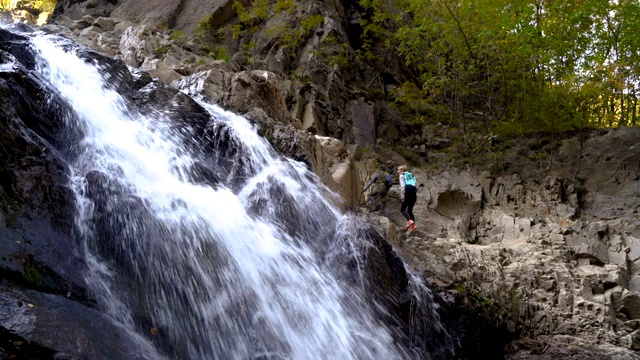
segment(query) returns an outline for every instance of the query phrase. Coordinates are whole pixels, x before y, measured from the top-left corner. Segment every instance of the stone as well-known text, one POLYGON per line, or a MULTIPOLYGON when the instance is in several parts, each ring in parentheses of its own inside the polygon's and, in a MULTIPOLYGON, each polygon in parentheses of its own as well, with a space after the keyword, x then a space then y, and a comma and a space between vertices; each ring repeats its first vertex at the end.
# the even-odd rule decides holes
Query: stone
POLYGON ((115 21, 111 18, 102 17, 98 17, 93 23, 93 26, 96 26, 107 32, 113 31, 115 27, 115 21))
POLYGON ((375 145, 375 124, 373 108, 374 110, 373 103, 367 102, 363 98, 349 102, 349 111, 353 122, 352 129, 354 141, 357 145, 373 149, 375 145))
POLYGON ((546 291, 550 291, 554 289, 555 285, 555 280, 551 278, 544 277, 540 277, 537 279, 537 283, 539 287, 546 291))
POLYGON ((169 52, 163 57, 162 62, 167 66, 175 70, 181 69, 184 68, 184 63, 180 60, 171 52, 169 52))
POLYGON ((627 316, 627 318, 631 320, 640 319, 640 293, 634 292, 627 292, 622 295, 620 302, 621 302, 619 311, 627 316))
POLYGON ((626 251, 622 251, 612 250, 609 246, 608 253, 608 257, 609 261, 607 261, 611 264, 614 264, 626 270, 628 266, 627 252, 626 251))
POLYGON ((555 233, 553 233, 549 235, 550 242, 556 245, 564 245, 565 243, 565 239, 564 235, 555 233))
POLYGON ((632 350, 640 350, 640 330, 636 330, 628 336, 629 341, 628 339, 627 343, 628 347, 632 350))
MULTIPOLYGON (((640 253, 632 236, 639 235, 631 206, 635 201, 640 147, 636 146, 640 131, 630 128, 588 135, 580 148, 585 160, 579 169, 573 161, 578 157, 576 138, 563 140, 548 177, 541 182, 516 175, 496 176, 481 174, 470 166, 472 182, 463 172, 430 170, 424 188, 420 189, 416 212, 429 221, 425 233, 387 235, 389 240, 406 252, 411 265, 424 271, 434 284, 451 287, 472 282, 483 289, 483 294, 502 305, 522 304, 505 316, 512 330, 526 328, 529 336, 542 344, 535 355, 550 354, 566 359, 580 348, 600 354, 602 344, 612 343, 619 337, 602 320, 602 302, 611 303, 608 319, 627 318, 624 314, 614 312, 621 307, 628 313, 632 298, 623 289, 627 276, 632 290, 640 273, 640 253), (588 345, 563 337, 536 338, 538 334, 554 334, 554 328, 589 340, 588 345), (585 191, 577 194, 574 177, 581 179, 585 191), (602 216, 602 221, 593 222, 591 215, 602 216), (527 296, 535 297, 541 301, 529 303, 527 296), (518 289, 514 295, 506 296, 511 289, 518 289), (442 252, 442 242, 451 246, 442 252), (623 294, 629 304, 622 305, 623 294), (583 305, 574 309, 573 301, 583 305), (603 164, 612 171, 602 171, 603 164), (573 221, 578 214, 585 216, 573 221)), ((284 85, 287 79, 278 78, 274 85, 261 83, 259 74, 234 75, 237 68, 249 64, 241 52, 234 53, 232 70, 191 67, 205 85, 208 98, 234 111, 249 115, 253 124, 284 154, 309 165, 330 188, 350 198, 357 189, 358 164, 352 161, 348 152, 342 153, 332 137, 339 137, 344 147, 356 148, 352 118, 372 126, 364 129, 365 139, 358 148, 374 148, 403 141, 395 126, 403 115, 393 118, 379 101, 371 103, 352 91, 359 91, 349 73, 318 67, 311 55, 328 36, 347 42, 343 26, 332 14, 325 14, 325 23, 310 38, 296 66, 313 84, 284 85)), ((159 2, 124 0, 119 2, 115 26, 123 32, 137 20, 154 30, 158 24, 188 30, 202 18, 202 13, 213 13, 210 24, 221 25, 234 14, 209 1, 169 1, 158 7, 159 2)), ((133 67, 154 60, 159 38, 140 32, 133 46, 120 46, 123 58, 133 67)), ((447 132, 430 130, 416 133, 412 145, 419 151, 449 147, 452 142, 441 137, 447 132)), ((258 42, 267 58, 250 64, 282 69, 282 52, 268 44, 267 37, 259 36, 258 42)), ((166 53, 163 64, 174 70, 183 68, 177 61, 182 55, 166 53)), ((430 167, 446 160, 443 153, 428 153, 430 167)), ((387 234, 396 226, 388 221, 383 226, 387 234)), ((359 21, 355 12, 341 18, 359 21)), ((629 324, 628 335, 636 331, 629 324)), ((504 324, 504 319, 496 318, 495 322, 504 324)), ((387 80, 379 85, 389 87, 387 80)), ((394 74, 384 74, 385 80, 394 74)))
POLYGON ((628 285, 628 290, 638 292, 640 292, 640 275, 635 275, 629 280, 628 285))
POLYGON ((140 66, 140 70, 147 72, 152 78, 156 78, 165 84, 171 84, 172 82, 180 80, 182 76, 174 70, 167 66, 158 59, 153 60, 147 60, 140 66))
POLYGON ((277 122, 285 124, 292 124, 292 118, 288 110, 284 96, 280 86, 280 82, 277 75, 270 72, 259 70, 252 71, 242 71, 234 74, 230 81, 230 89, 221 103, 230 110, 243 114, 248 112, 255 108, 261 108, 272 119, 277 122))
MULTIPOLYGON (((186 0, 182 1, 172 0, 164 0, 160 5, 157 1, 151 0, 124 0, 118 2, 117 7, 111 12, 111 16, 117 19, 134 21, 137 20, 144 24, 150 24, 156 26, 163 24, 169 28, 178 29, 190 33, 203 19, 203 14, 211 14, 209 27, 218 28, 235 14, 233 7, 233 2, 229 1, 209 0, 186 0)), ((248 1, 242 0, 241 4, 245 6, 248 5, 248 1)))
POLYGON ((81 31, 80 34, 80 35, 85 36, 87 36, 93 33, 94 34, 98 34, 102 32, 103 30, 100 28, 96 26, 89 26, 81 31))
POLYGON ((630 236, 625 236, 624 240, 629 250, 627 254, 629 261, 634 262, 640 259, 640 239, 630 236))
POLYGON ((301 120, 301 125, 303 130, 309 131, 315 134, 323 134, 322 128, 317 119, 317 112, 315 103, 306 103, 303 108, 301 120))
POLYGON ((607 268, 608 272, 606 279, 602 282, 605 289, 611 288, 619 285, 625 287, 627 287, 626 277, 622 270, 616 265, 606 265, 605 268, 607 268))
POLYGON ((149 56, 155 52, 155 48, 148 37, 148 29, 144 26, 138 27, 130 26, 123 31, 119 44, 120 57, 127 65, 138 68, 149 56))
POLYGON ((586 258, 590 259, 592 264, 599 265, 603 265, 608 262, 608 248, 603 244, 599 242, 595 243, 587 244, 585 243, 581 244, 577 249, 575 253, 576 257, 581 258, 586 258))
POLYGON ((565 289, 560 289, 558 295, 558 299, 557 306, 562 310, 569 312, 572 310, 573 302, 573 294, 572 292, 565 289))

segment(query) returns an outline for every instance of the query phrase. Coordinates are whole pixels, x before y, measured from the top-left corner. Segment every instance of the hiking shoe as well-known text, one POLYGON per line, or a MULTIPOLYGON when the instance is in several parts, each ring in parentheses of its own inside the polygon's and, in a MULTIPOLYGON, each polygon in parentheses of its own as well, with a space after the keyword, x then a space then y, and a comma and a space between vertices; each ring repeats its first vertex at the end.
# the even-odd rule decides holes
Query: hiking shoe
POLYGON ((406 225, 405 228, 406 229, 407 229, 413 225, 414 223, 414 221, 413 220, 409 220, 406 225))
POLYGON ((410 232, 414 230, 417 226, 415 223, 415 222, 411 224, 412 225, 408 227, 407 231, 410 232))

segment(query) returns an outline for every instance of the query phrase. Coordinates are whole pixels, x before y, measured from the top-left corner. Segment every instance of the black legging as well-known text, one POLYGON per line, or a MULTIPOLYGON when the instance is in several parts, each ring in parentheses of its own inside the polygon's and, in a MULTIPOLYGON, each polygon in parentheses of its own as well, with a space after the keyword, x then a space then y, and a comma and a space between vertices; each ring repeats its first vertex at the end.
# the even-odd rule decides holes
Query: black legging
POLYGON ((406 219, 415 221, 413 212, 412 211, 417 199, 417 190, 415 186, 406 186, 405 189, 404 199, 401 206, 401 212, 406 219))

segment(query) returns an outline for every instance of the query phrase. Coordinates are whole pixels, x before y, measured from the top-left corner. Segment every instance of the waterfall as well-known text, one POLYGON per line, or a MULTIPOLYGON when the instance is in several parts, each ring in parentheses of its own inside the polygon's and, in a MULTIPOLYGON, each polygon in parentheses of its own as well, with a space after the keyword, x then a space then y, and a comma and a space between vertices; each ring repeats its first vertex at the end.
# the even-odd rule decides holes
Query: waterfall
MULTIPOLYGON (((365 272, 366 250, 373 243, 358 241, 372 235, 356 216, 343 214, 336 205, 337 196, 321 184, 320 180, 301 163, 282 157, 261 137, 247 119, 181 93, 170 102, 151 106, 146 96, 160 91, 156 82, 146 83, 131 96, 117 83, 119 76, 108 73, 107 65, 80 55, 85 50, 67 39, 40 34, 30 34, 31 47, 35 54, 35 69, 74 110, 63 118, 74 137, 58 149, 66 157, 71 169, 71 186, 75 194, 77 248, 88 265, 87 284, 100 309, 139 340, 149 359, 405 359, 427 356, 419 349, 410 349, 408 335, 399 330, 398 319, 370 296, 365 272), (181 101, 195 109, 189 117, 180 112, 181 101)), ((427 289, 406 296, 430 297, 417 314, 430 313, 434 331, 444 332, 427 289)), ((133 80, 143 78, 143 74, 129 68, 133 80)))

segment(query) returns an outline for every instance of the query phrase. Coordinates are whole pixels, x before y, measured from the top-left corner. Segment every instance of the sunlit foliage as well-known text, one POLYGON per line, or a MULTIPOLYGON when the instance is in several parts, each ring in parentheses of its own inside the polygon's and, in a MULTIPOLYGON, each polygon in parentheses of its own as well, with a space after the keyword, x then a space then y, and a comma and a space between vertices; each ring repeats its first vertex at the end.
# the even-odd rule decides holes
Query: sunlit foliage
POLYGON ((385 42, 395 47, 413 76, 409 83, 399 87, 396 96, 397 102, 417 109, 444 106, 463 131, 470 125, 480 126, 487 131, 523 132, 545 130, 566 130, 583 126, 604 127, 638 125, 638 93, 640 86, 640 8, 638 0, 473 0, 359 0, 365 10, 365 43, 385 42))

